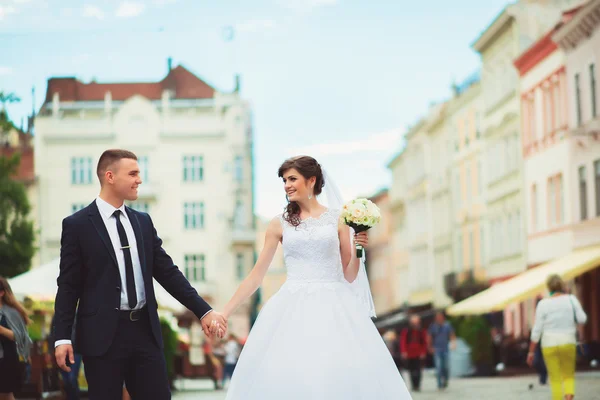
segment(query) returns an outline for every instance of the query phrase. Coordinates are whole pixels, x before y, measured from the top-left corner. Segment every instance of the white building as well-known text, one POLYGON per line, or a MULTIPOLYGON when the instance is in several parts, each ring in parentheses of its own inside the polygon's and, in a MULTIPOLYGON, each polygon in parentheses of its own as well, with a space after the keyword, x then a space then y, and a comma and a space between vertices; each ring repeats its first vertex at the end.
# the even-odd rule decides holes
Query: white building
MULTIPOLYGON (((36 119, 35 152, 35 173, 39 183, 38 217, 40 254, 42 264, 60 255, 61 219, 92 202, 99 192, 99 184, 95 172, 98 159, 103 151, 110 148, 125 148, 138 155, 142 178, 138 200, 130 206, 150 213, 166 250, 199 292, 216 309, 221 309, 254 263, 254 255, 252 127, 250 106, 240 97, 237 89, 232 93, 220 93, 180 65, 172 69, 169 61, 168 75, 159 82, 137 83, 84 83, 74 78, 49 78, 45 101, 36 119)), ((248 309, 242 307, 229 323, 233 332, 244 335, 248 330, 248 309)))

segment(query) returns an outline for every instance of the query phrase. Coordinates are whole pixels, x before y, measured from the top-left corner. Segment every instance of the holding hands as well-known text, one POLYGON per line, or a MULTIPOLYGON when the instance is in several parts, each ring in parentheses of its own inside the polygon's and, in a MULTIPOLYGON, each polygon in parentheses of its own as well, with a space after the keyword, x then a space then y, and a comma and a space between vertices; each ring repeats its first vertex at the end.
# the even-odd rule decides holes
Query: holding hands
POLYGON ((212 338, 216 335, 217 337, 222 338, 226 335, 227 331, 227 320, 222 314, 215 311, 211 311, 205 316, 201 320, 201 325, 204 332, 207 336, 212 338))

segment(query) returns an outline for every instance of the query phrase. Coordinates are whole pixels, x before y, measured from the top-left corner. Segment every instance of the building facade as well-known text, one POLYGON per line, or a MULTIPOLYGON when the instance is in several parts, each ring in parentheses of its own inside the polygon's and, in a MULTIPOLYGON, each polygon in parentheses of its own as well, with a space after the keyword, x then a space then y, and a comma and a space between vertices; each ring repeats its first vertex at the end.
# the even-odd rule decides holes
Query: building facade
MULTIPOLYGON (((564 75, 566 96, 565 100, 568 110, 562 142, 563 151, 562 158, 569 157, 569 163, 555 180, 554 187, 564 187, 564 195, 557 201, 552 197, 548 197, 549 210, 556 208, 557 215, 564 214, 565 221, 562 227, 556 227, 554 236, 561 235, 572 251, 600 244, 600 106, 599 101, 600 97, 598 65, 600 65, 600 0, 592 0, 582 7, 552 35, 552 39, 558 44, 565 55, 566 70, 564 75), (564 205, 560 202, 564 197, 564 205)), ((584 307, 589 317, 589 321, 586 325, 586 340, 600 342, 600 265, 576 278, 576 286, 584 307)), ((548 239, 549 246, 558 239, 548 239)), ((552 188, 550 178, 547 183, 552 188)), ((555 220, 548 218, 549 223, 555 220)))
POLYGON ((369 246, 366 252, 366 267, 374 303, 377 315, 383 314, 394 309, 397 305, 394 293, 396 290, 397 277, 393 262, 391 240, 392 242, 392 231, 393 223, 390 202, 389 190, 385 189, 368 198, 379 207, 382 217, 381 222, 369 230, 369 246))
MULTIPOLYGON (((167 75, 159 82, 137 83, 84 83, 74 78, 49 78, 45 100, 36 119, 35 152, 35 171, 39 184, 39 210, 38 215, 40 254, 41 263, 59 257, 62 218, 90 204, 99 193, 99 184, 95 171, 98 158, 104 150, 111 148, 125 148, 137 154, 143 182, 139 189, 139 198, 129 206, 150 213, 166 250, 202 296, 217 309, 222 308, 254 261, 255 232, 253 214, 253 196, 252 119, 250 107, 239 95, 239 91, 220 93, 182 66, 171 68, 170 61, 167 75)), ((248 308, 242 308, 231 320, 231 330, 242 335, 248 331, 248 308)))
POLYGON ((447 282, 446 286, 452 288, 467 279, 487 280, 486 270, 488 253, 486 240, 488 236, 486 218, 485 186, 483 181, 485 143, 483 139, 481 124, 482 117, 481 108, 481 85, 478 71, 470 76, 462 83, 454 87, 454 95, 448 105, 448 123, 451 135, 450 152, 452 158, 450 180, 452 188, 452 224, 454 255, 452 274, 446 278, 447 282))

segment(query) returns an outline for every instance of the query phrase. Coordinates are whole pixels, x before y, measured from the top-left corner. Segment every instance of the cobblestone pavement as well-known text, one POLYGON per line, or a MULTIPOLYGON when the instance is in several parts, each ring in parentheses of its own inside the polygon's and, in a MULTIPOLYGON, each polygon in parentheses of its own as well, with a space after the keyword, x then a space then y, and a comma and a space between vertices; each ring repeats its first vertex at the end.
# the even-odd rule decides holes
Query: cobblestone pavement
MULTIPOLYGON (((452 379, 447 389, 443 391, 438 391, 432 373, 428 371, 424 380, 421 393, 413 393, 413 400, 430 400, 434 399, 453 400, 508 400, 512 399, 537 400, 550 400, 550 390, 548 386, 541 386, 537 383, 537 379, 534 375, 506 378, 482 378, 452 379)), ((600 372, 578 373, 576 380, 576 400, 589 400, 600 399, 600 372)), ((202 388, 197 382, 185 382, 183 390, 176 393, 173 398, 177 400, 225 400, 226 391, 215 391, 209 390, 210 384, 203 384, 206 390, 196 390, 202 388)))

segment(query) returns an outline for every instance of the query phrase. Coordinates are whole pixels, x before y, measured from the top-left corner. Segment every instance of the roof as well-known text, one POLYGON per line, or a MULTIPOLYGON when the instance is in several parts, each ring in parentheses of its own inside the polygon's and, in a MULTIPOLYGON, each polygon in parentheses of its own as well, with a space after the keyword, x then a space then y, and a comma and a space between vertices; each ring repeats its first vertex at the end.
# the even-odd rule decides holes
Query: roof
POLYGON ((513 17, 510 11, 512 4, 509 4, 502 10, 490 24, 471 45, 474 50, 480 53, 484 51, 496 36, 497 34, 501 32, 504 27, 511 21, 513 17))
POLYGON ((53 94, 57 92, 61 101, 104 101, 106 92, 110 92, 112 100, 123 101, 135 95, 140 95, 151 100, 160 100, 164 90, 171 90, 174 99, 205 99, 214 97, 215 89, 189 71, 184 67, 180 65, 168 72, 165 78, 158 82, 120 83, 99 83, 95 82, 83 83, 74 77, 50 78, 48 83, 45 102, 52 102, 53 94))
POLYGON ((20 153, 20 161, 16 175, 12 177, 20 182, 27 184, 31 183, 35 180, 34 161, 34 155, 32 147, 12 147, 2 146, 0 149, 0 156, 9 157, 13 156, 16 153, 20 153))
POLYGON ((561 20, 545 35, 526 50, 513 62, 515 66, 519 71, 520 76, 524 75, 558 48, 558 46, 552 39, 553 35, 564 25, 569 22, 582 6, 580 6, 564 12, 563 12, 561 20))

